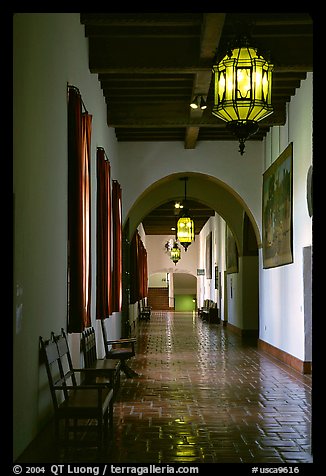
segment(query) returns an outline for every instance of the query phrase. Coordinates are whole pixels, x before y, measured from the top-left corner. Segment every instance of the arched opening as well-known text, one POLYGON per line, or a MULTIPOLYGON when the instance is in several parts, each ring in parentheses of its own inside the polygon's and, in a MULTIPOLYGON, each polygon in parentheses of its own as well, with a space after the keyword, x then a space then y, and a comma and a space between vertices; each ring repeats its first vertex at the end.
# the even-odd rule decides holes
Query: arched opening
POLYGON ((186 172, 169 175, 155 182, 142 193, 135 202, 129 211, 126 220, 129 220, 129 237, 130 239, 137 227, 151 210, 168 201, 174 200, 178 200, 183 197, 183 189, 180 184, 180 178, 184 176, 189 176, 187 192, 187 197, 191 200, 199 201, 207 205, 216 211, 228 224, 234 235, 238 248, 239 254, 242 255, 242 245, 243 213, 246 212, 251 223, 257 240, 258 247, 261 247, 261 241, 260 232, 257 224, 252 212, 239 194, 225 183, 215 177, 200 173, 186 172))
POLYGON ((189 312, 196 310, 197 294, 197 278, 190 273, 172 272, 157 272, 149 275, 148 298, 148 303, 153 310, 169 310, 189 312))
MULTIPOLYGON (((211 272, 205 276, 206 282, 205 286, 200 285, 201 280, 195 277, 197 270, 190 269, 181 259, 176 269, 172 261, 155 269, 173 277, 173 288, 175 279, 179 281, 188 274, 193 274, 194 279, 198 282, 196 296, 191 298, 192 311, 203 297, 212 299, 217 302, 222 323, 244 337, 251 337, 258 338, 259 319, 258 312, 259 287, 258 272, 258 249, 261 245, 260 233, 252 212, 241 197, 226 184, 214 177, 191 172, 180 174, 173 174, 156 182, 146 189, 134 204, 128 214, 130 238, 149 212, 161 205, 172 200, 179 200, 182 195, 179 178, 185 175, 189 176, 187 197, 192 200, 200 202, 210 207, 216 212, 213 221, 222 220, 225 225, 221 229, 223 234, 229 228, 235 241, 237 252, 238 265, 237 269, 230 272, 215 258, 215 262, 211 262, 211 272)), ((188 293, 188 304, 180 291, 172 306, 177 310, 182 310, 186 306, 190 307, 190 293, 188 293)), ((213 239, 213 247, 220 246, 221 237, 216 234, 213 239)), ((164 239, 161 244, 157 244, 156 253, 164 248, 164 239)), ((152 236, 146 237, 146 241, 153 243, 152 236)), ((191 245, 187 252, 187 259, 192 251, 191 245)), ((227 251, 220 253, 225 261, 227 251)), ((198 262, 197 269, 206 265, 198 262)), ((207 236, 202 236, 203 244, 207 236)), ((172 308, 170 299, 169 307, 172 308)), ((198 253, 204 253, 200 249, 198 253)))
POLYGON ((175 311, 196 311, 197 293, 197 278, 191 274, 185 273, 172 273, 173 280, 174 296, 174 305, 175 311))

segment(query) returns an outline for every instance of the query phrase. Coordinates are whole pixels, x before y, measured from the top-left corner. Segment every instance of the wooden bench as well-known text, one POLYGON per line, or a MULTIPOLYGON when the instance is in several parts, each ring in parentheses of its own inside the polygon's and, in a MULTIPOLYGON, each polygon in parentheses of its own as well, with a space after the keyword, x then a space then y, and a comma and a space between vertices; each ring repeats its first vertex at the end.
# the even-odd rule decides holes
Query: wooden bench
POLYGON ((84 359, 84 365, 86 369, 84 376, 86 383, 110 383, 114 391, 114 396, 115 398, 120 386, 120 373, 121 363, 119 359, 105 359, 107 358, 99 359, 97 356, 96 335, 93 327, 85 328, 81 335, 81 349, 84 359), (89 373, 88 369, 94 370, 89 373))
POLYGON ((85 370, 73 368, 68 344, 65 332, 62 329, 61 334, 55 336, 53 332, 50 339, 46 340, 39 336, 41 357, 45 364, 54 408, 55 430, 55 440, 57 445, 69 446, 94 445, 101 449, 109 427, 113 429, 113 401, 114 393, 112 388, 107 385, 98 384, 94 385, 78 385, 76 374, 85 370), (95 442, 85 437, 93 430, 98 434, 95 442), (63 431, 61 431, 61 422, 64 426, 63 431))

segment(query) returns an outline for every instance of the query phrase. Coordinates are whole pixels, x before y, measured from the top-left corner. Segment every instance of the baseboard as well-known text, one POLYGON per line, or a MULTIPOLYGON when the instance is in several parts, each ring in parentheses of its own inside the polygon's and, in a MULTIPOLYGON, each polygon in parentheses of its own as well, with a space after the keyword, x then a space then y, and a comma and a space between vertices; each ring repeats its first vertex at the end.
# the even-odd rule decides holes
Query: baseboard
POLYGON ((258 348, 263 351, 271 355, 291 367, 295 370, 303 374, 312 374, 312 362, 307 361, 303 361, 284 351, 258 338, 258 348))
POLYGON ((246 341, 254 343, 256 339, 258 345, 258 349, 269 354, 275 358, 288 365, 295 370, 303 374, 312 374, 312 362, 308 361, 303 361, 284 351, 258 338, 258 330, 250 330, 242 329, 226 321, 223 321, 223 326, 227 327, 230 331, 236 334, 246 341))
POLYGON ((258 329, 242 329, 237 326, 234 325, 229 323, 230 322, 223 321, 223 325, 228 327, 229 330, 234 333, 240 336, 243 340, 252 341, 253 343, 258 340, 259 334, 258 329))
POLYGON ((240 336, 241 336, 242 329, 237 326, 234 325, 229 323, 228 321, 223 321, 223 325, 229 329, 227 330, 229 330, 234 333, 240 336))

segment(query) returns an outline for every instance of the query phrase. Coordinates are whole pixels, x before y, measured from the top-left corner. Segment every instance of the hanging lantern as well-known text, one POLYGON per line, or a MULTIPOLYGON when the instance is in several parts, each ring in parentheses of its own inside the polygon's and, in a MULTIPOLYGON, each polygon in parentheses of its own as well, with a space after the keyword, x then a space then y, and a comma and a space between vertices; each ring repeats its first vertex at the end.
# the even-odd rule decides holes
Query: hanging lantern
POLYGON ((243 156, 245 145, 245 140, 257 132, 259 128, 257 123, 271 114, 273 110, 271 103, 271 89, 273 65, 264 59, 255 47, 251 46, 247 37, 244 35, 238 39, 236 44, 219 63, 213 66, 214 80, 214 104, 212 113, 221 119, 227 122, 227 126, 237 137, 240 143, 239 150, 243 156))
POLYGON ((178 246, 177 242, 175 241, 172 249, 171 250, 170 255, 171 259, 175 264, 175 266, 180 259, 181 257, 181 251, 179 247, 178 246))
POLYGON ((177 226, 177 233, 178 239, 180 243, 185 249, 187 252, 187 248, 191 243, 194 239, 194 223, 191 217, 186 214, 183 217, 179 218, 177 226))
POLYGON ((185 181, 185 193, 184 206, 182 214, 177 223, 177 236, 179 243, 183 246, 186 252, 188 247, 194 239, 195 235, 194 228, 194 222, 190 216, 189 211, 186 207, 186 183, 188 179, 187 177, 180 179, 185 181))

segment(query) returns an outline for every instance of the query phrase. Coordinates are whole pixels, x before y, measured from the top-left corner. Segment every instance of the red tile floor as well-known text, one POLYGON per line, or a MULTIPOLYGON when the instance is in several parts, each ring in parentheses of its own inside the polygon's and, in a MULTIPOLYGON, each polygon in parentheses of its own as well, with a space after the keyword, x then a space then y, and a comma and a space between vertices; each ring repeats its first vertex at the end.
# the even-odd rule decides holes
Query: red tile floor
MULTIPOLYGON (((114 409, 114 436, 100 455, 94 450, 76 450, 59 456, 60 462, 140 463, 312 463, 311 444, 311 376, 303 375, 260 351, 255 347, 243 344, 238 336, 221 325, 207 323, 190 313, 153 312, 150 322, 140 321, 136 331, 138 345, 137 354, 129 364, 140 376, 132 379, 121 378, 121 386, 114 409)), ((21 457, 22 462, 41 460, 51 462, 53 445, 43 438, 43 447, 21 457)))

